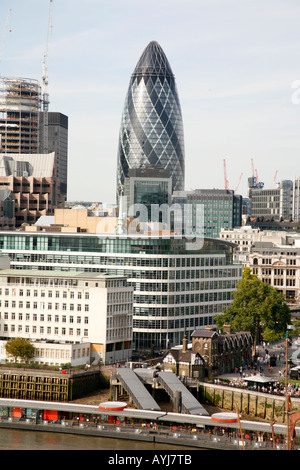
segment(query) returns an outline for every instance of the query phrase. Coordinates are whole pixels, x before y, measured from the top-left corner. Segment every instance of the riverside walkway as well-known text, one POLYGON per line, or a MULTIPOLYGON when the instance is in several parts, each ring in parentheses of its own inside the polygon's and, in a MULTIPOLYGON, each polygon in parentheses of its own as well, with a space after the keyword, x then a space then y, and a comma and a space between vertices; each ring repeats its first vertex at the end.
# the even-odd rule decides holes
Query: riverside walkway
MULTIPOLYGON (((104 437, 177 445, 203 449, 238 450, 242 448, 239 425, 237 422, 224 423, 213 420, 211 416, 205 416, 155 411, 138 410, 129 408, 121 411, 105 411, 96 406, 67 403, 50 402, 10 399, 0 399, 0 407, 2 414, 0 421, 0 428, 85 435, 85 436, 104 437), (56 419, 48 418, 55 415, 56 419)), ((245 449, 273 449, 272 430, 270 423, 241 420, 240 425, 243 431, 245 449)), ((286 450, 286 425, 274 424, 273 429, 276 440, 276 449, 281 450, 286 450)), ((296 436, 300 436, 300 428, 295 427, 296 436)), ((300 449, 294 443, 293 449, 300 449)))

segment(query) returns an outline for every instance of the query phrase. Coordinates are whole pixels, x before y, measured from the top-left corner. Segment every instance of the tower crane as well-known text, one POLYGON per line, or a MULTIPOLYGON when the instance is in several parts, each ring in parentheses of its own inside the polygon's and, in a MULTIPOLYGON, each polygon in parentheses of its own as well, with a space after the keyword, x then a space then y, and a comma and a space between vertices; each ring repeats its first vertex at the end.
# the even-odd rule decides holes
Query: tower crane
POLYGON ((277 169, 274 176, 272 188, 274 189, 275 185, 278 172, 278 171, 277 169))
POLYGON ((11 13, 11 11, 13 10, 9 9, 7 15, 5 24, 4 29, 3 35, 0 46, 0 61, 1 63, 3 51, 8 32, 12 30, 9 30, 10 21, 11 13))
POLYGON ((252 172, 252 176, 254 179, 255 175, 254 166, 253 158, 251 158, 252 172))
POLYGON ((240 184, 241 179, 243 175, 243 171, 240 175, 237 185, 234 192, 236 195, 239 186, 240 184))
POLYGON ((42 78, 43 96, 42 100, 43 106, 43 127, 44 147, 43 151, 48 154, 48 116, 49 104, 48 81, 48 57, 50 37, 52 29, 52 20, 53 0, 50 0, 49 10, 48 29, 47 34, 46 49, 43 62, 43 73, 42 78))
POLYGON ((226 163, 225 159, 223 159, 224 171, 224 176, 225 190, 228 190, 229 186, 229 183, 227 179, 226 172, 226 163))

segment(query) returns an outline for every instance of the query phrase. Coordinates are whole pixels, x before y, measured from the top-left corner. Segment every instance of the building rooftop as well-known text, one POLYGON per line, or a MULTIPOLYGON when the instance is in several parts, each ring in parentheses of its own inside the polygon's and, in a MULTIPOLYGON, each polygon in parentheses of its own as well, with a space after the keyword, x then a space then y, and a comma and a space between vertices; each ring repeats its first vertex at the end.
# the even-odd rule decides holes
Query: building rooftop
POLYGON ((53 177, 54 168, 55 162, 55 153, 54 152, 47 154, 6 154, 0 153, 0 177, 12 176, 11 175, 18 177, 28 177, 32 176, 38 178, 49 177, 53 177))
POLYGON ((71 278, 82 279, 97 279, 101 280, 110 279, 126 279, 126 277, 121 275, 113 275, 102 273, 93 273, 72 271, 45 271, 22 269, 23 270, 9 269, 0 269, 0 276, 25 277, 37 277, 60 278, 71 278))

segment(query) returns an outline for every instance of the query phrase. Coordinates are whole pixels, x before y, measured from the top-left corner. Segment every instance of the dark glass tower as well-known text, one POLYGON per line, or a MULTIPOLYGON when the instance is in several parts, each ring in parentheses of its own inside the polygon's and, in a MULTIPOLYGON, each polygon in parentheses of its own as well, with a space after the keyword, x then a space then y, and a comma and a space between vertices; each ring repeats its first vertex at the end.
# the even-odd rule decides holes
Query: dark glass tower
POLYGON ((117 194, 124 183, 125 178, 129 176, 129 169, 135 169, 157 168, 167 170, 172 182, 172 191, 184 190, 184 141, 182 117, 180 104, 176 87, 174 75, 164 52, 157 42, 151 41, 143 52, 131 77, 123 111, 119 139, 117 181, 117 194))

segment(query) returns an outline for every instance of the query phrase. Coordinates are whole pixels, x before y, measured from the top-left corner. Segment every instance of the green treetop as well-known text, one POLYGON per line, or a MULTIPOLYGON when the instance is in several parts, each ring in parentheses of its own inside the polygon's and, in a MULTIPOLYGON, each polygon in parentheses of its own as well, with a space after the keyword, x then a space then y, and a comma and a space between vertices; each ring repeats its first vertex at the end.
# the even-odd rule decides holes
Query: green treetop
POLYGON ((249 268, 244 268, 242 279, 237 284, 237 289, 234 293, 234 300, 224 313, 216 316, 214 318, 219 329, 223 327, 224 323, 230 323, 232 330, 242 330, 251 332, 254 340, 253 349, 253 355, 255 355, 257 340, 259 331, 261 331, 265 341, 275 341, 285 334, 287 326, 290 322, 291 317, 289 308, 284 299, 277 289, 261 281, 257 276, 252 274, 249 268))
POLYGON ((19 357, 21 361, 26 363, 31 359, 34 357, 35 350, 33 345, 32 344, 29 340, 22 338, 19 337, 15 338, 10 339, 12 340, 7 341, 5 348, 6 348, 7 355, 13 357, 15 361, 15 363, 19 357))

